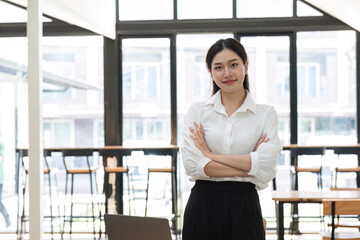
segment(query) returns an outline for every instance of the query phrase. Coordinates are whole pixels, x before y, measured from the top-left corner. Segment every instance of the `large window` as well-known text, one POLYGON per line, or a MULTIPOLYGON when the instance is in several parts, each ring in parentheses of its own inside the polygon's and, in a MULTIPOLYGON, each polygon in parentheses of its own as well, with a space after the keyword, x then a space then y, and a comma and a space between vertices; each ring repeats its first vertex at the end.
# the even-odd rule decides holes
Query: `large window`
POLYGON ((119 20, 148 20, 169 19, 173 19, 173 0, 150 0, 152 1, 144 0, 134 0, 130 1, 126 0, 118 0, 119 4, 119 20))
POLYGON ((290 143, 290 118, 289 114, 290 110, 290 91, 289 86, 290 82, 289 43, 289 37, 285 36, 267 37, 258 36, 260 37, 242 37, 241 41, 247 51, 249 59, 249 71, 250 93, 255 97, 255 101, 258 103, 268 104, 274 106, 279 116, 279 136, 282 144, 286 145, 290 143))
POLYGON ((298 112, 298 144, 303 145, 341 145, 356 144, 356 92, 355 69, 355 32, 351 31, 332 31, 330 32, 301 32, 297 34, 297 45, 298 49, 297 70, 298 112))
POLYGON ((170 144, 170 75, 170 40, 166 38, 160 38, 156 39, 124 39, 122 43, 123 61, 122 63, 123 71, 123 140, 125 145, 134 143, 153 144, 159 143, 166 144, 170 144))
MULTIPOLYGON (((104 146, 103 120, 103 50, 102 36, 83 37, 43 37, 43 46, 43 147, 83 147, 104 146)), ((3 147, 3 174, 3 185, 2 200, 9 212, 11 224, 7 230, 15 231, 17 211, 16 172, 17 164, 14 151, 15 147, 24 148, 28 147, 28 107, 27 52, 27 38, 0 38, 0 143, 3 147)), ((65 179, 62 158, 52 158, 51 167, 59 168, 58 175, 60 193, 64 190, 63 179, 65 179)), ((0 216, 0 226, 4 226, 2 220, 0 216)), ((85 182, 89 179, 81 179, 85 182)), ((46 206, 45 214, 48 214, 46 206)))

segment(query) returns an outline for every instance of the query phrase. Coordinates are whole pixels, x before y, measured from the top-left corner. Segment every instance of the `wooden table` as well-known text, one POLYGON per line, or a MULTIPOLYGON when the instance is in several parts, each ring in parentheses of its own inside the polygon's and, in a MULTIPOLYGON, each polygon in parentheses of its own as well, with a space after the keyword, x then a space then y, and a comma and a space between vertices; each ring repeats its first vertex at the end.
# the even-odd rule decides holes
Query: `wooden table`
POLYGON ((278 240, 284 240, 284 216, 283 207, 284 203, 322 203, 323 199, 360 199, 360 191, 337 191, 315 192, 291 191, 272 191, 272 199, 276 202, 277 206, 277 230, 278 240))

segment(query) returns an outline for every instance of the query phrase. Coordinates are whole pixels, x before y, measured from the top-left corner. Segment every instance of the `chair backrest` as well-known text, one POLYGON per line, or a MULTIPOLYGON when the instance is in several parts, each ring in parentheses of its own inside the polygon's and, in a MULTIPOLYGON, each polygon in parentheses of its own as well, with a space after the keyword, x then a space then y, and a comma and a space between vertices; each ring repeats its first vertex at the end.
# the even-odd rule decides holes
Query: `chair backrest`
POLYGON ((322 164, 322 159, 325 153, 325 148, 323 147, 317 147, 309 148, 303 147, 305 148, 299 148, 295 149, 293 153, 292 153, 296 160, 294 163, 296 167, 297 165, 298 167, 300 158, 302 158, 306 159, 306 161, 302 161, 303 163, 303 165, 308 165, 308 167, 313 166, 320 167, 322 164))
POLYGON ((323 147, 319 147, 309 148, 303 147, 305 148, 299 148, 295 149, 294 154, 299 155, 297 156, 304 155, 324 155, 325 153, 325 148, 323 147))
POLYGON ((360 154, 360 148, 354 147, 341 147, 343 148, 338 147, 336 148, 334 148, 334 154, 340 155, 341 154, 360 154))
POLYGON ((325 199, 327 200, 323 200, 323 213, 326 217, 326 215, 331 215, 331 239, 335 239, 335 216, 338 215, 360 215, 360 199, 343 199, 341 200, 337 199, 331 200, 333 199, 325 199))
POLYGON ((344 199, 340 200, 336 199, 337 200, 325 199, 327 200, 323 200, 323 211, 324 215, 360 215, 360 199, 344 199))
POLYGON ((63 159, 64 166, 66 170, 73 169, 86 169, 97 168, 98 166, 98 152, 94 151, 91 149, 70 149, 68 150, 63 150, 61 151, 63 159))
MULTIPOLYGON (((28 150, 24 150, 26 151, 23 151, 22 158, 21 160, 23 168, 24 168, 25 172, 28 172, 29 168, 29 161, 28 150)), ((50 157, 52 156, 50 151, 46 151, 46 149, 43 154, 44 164, 44 170, 50 170, 49 161, 48 163, 48 158, 52 158, 50 157)))
POLYGON ((330 191, 360 191, 360 188, 341 188, 334 187, 330 188, 330 191))

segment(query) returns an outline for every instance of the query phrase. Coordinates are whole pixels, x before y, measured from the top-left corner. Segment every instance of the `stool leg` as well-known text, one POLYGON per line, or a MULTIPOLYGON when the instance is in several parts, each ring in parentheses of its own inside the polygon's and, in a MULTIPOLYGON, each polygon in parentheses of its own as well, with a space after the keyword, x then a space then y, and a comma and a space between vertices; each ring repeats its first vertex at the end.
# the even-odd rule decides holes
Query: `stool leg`
POLYGON ((53 218, 52 205, 52 201, 51 186, 51 175, 50 173, 46 174, 48 175, 49 194, 50 206, 50 210, 51 226, 51 234, 53 240, 53 218))
MULTIPOLYGON (((100 202, 98 200, 97 202, 99 222, 99 238, 100 238, 102 234, 101 227, 101 217, 102 207, 100 202)), ((96 193, 96 197, 98 197, 98 193, 99 195, 97 180, 96 171, 93 173, 94 177, 95 189, 96 193)), ((95 214, 95 211, 94 212, 95 214)))
POLYGON ((108 211, 108 197, 109 197, 111 196, 108 196, 109 182, 109 173, 107 172, 105 172, 104 183, 105 200, 105 212, 107 215, 108 211))
POLYGON ((67 198, 68 186, 68 175, 70 174, 66 173, 65 189, 65 193, 64 208, 63 220, 63 224, 61 233, 61 237, 63 240, 63 236, 65 229, 66 213, 67 198))
POLYGON ((171 182, 172 200, 172 212, 174 213, 173 222, 174 228, 174 232, 176 239, 176 240, 178 239, 177 222, 177 201, 177 191, 176 178, 176 174, 173 170, 173 172, 171 172, 171 182))
MULTIPOLYGON (((60 219, 61 214, 60 205, 58 204, 58 200, 57 202, 58 213, 59 219, 59 228, 60 232, 62 228, 61 221, 61 217, 60 219)), ((59 195, 60 197, 58 187, 58 185, 59 187, 56 174, 54 174, 55 183, 56 189, 57 199, 59 199, 59 195)))
POLYGON ((335 189, 337 186, 337 180, 338 172, 336 170, 335 175, 335 189))
POLYGON ((147 181, 146 196, 145 211, 145 216, 147 216, 148 199, 149 185, 149 177, 150 173, 148 170, 147 177, 147 181))
POLYGON ((131 199, 133 203, 134 216, 135 214, 136 216, 136 212, 135 199, 135 194, 133 177, 132 173, 128 173, 129 181, 129 185, 130 187, 130 182, 132 183, 131 186, 132 195, 133 197, 131 199))
POLYGON ((92 199, 92 212, 93 224, 93 228, 94 240, 95 238, 95 233, 96 235, 95 228, 95 216, 94 211, 95 213, 94 204, 94 200, 93 185, 93 181, 92 177, 93 179, 92 175, 94 175, 90 172, 89 174, 90 178, 90 186, 91 190, 90 188, 92 199))
POLYGON ((299 178, 298 173, 296 170, 295 175, 295 187, 294 185, 295 189, 293 190, 298 190, 298 183, 299 179, 297 178, 299 178))
POLYGON ((127 177, 128 189, 128 194, 129 202, 128 200, 129 210, 129 215, 131 215, 131 207, 130 200, 131 202, 130 189, 130 183, 129 172, 126 172, 127 177))
POLYGON ((20 231, 20 239, 22 239, 23 233, 23 231, 26 232, 25 219, 25 212, 26 196, 26 191, 27 179, 28 175, 26 173, 25 178, 25 182, 23 188, 23 206, 21 218, 20 231))
POLYGON ((74 180, 74 175, 72 172, 71 177, 71 202, 70 217, 70 237, 72 233, 72 229, 73 215, 73 196, 74 180))

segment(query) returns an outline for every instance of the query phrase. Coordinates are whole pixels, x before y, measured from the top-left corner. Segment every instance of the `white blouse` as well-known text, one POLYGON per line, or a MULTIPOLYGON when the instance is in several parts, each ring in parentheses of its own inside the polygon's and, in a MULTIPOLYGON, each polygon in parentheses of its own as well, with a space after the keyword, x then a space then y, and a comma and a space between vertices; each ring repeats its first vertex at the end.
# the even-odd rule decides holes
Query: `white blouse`
POLYGON ((194 103, 189 108, 187 115, 185 116, 180 149, 184 167, 186 174, 190 176, 191 181, 199 180, 222 181, 233 181, 250 182, 254 184, 258 190, 266 188, 271 180, 275 177, 277 160, 282 149, 278 135, 278 121, 277 114, 274 108, 270 106, 261 104, 256 104, 248 92, 243 104, 229 118, 221 101, 221 90, 208 100, 194 103), (211 160, 205 157, 199 149, 195 145, 194 140, 190 138, 189 126, 195 129, 193 123, 202 124, 204 129, 206 142, 211 151, 216 154, 246 154, 250 153, 251 159, 251 168, 248 177, 211 177, 206 175, 204 171, 204 166, 211 160), (254 149, 258 141, 266 133, 270 140, 266 143, 262 143, 254 153, 254 149))

